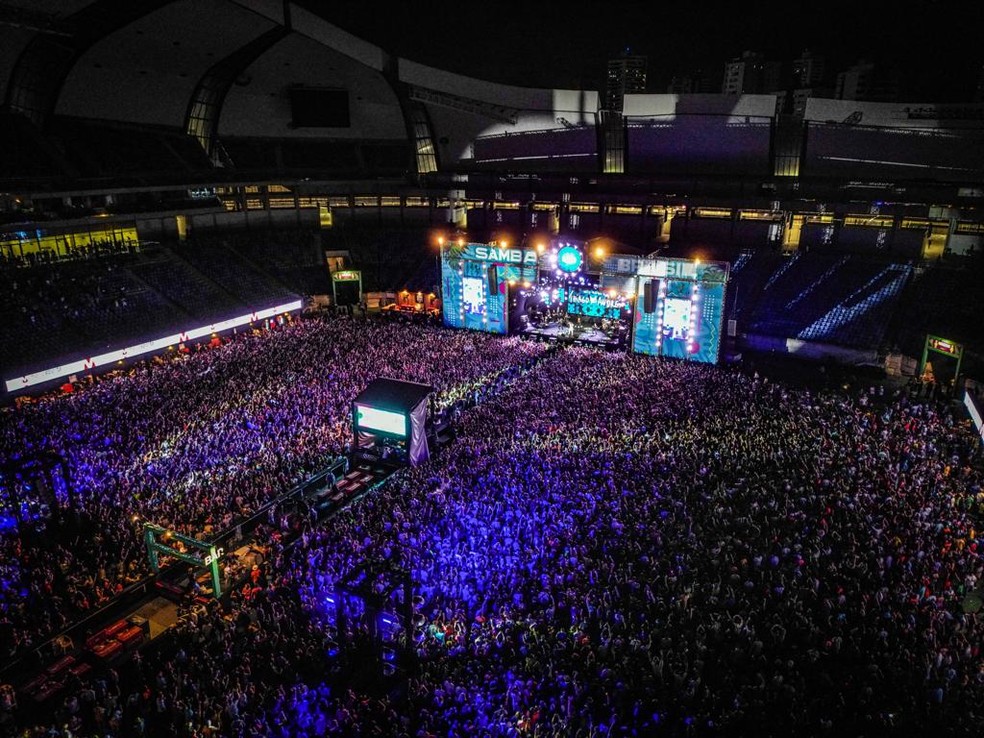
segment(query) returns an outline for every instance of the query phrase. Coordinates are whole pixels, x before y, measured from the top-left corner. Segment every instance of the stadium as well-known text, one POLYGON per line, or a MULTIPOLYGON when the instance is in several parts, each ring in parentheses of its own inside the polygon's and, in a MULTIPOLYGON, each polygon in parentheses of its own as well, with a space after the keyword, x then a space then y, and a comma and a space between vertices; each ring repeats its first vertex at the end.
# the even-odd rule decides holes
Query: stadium
POLYGON ((495 80, 405 57, 347 30, 318 2, 298 0, 0 0, 0 393, 0 737, 257 736, 965 736, 980 728, 984 683, 979 614, 984 601, 982 279, 984 272, 984 102, 905 100, 872 86, 869 66, 851 67, 829 88, 806 51, 781 82, 764 83, 769 64, 748 52, 727 63, 720 93, 694 78, 659 93, 631 84, 637 58, 625 54, 608 64, 608 86, 534 87, 495 80))

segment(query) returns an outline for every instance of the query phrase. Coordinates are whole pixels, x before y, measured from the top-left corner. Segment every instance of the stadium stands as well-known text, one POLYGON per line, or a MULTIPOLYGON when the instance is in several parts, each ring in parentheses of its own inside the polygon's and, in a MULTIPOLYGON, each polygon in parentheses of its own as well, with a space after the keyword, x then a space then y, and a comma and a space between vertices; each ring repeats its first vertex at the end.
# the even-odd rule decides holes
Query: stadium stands
POLYGON ((911 356, 919 357, 927 332, 975 347, 979 345, 984 304, 981 287, 984 276, 984 261, 981 254, 963 257, 948 256, 942 261, 916 268, 909 288, 904 293, 891 323, 892 346, 911 356))
POLYGON ((1 270, 3 310, 7 318, 2 324, 5 369, 36 366, 64 355, 95 352, 117 342, 140 337, 161 329, 188 314, 179 312, 163 297, 136 278, 127 266, 133 258, 117 256, 93 262, 73 262, 1 270))
POLYGON ((195 239, 174 246, 174 252, 213 282, 232 294, 242 304, 248 306, 265 306, 276 301, 281 301, 292 295, 284 286, 279 284, 272 278, 264 274, 246 258, 227 246, 226 239, 195 239))
POLYGON ((788 257, 765 251, 754 254, 744 252, 734 264, 735 292, 738 301, 737 314, 748 332, 769 336, 801 339, 857 348, 880 349, 887 330, 888 323, 912 271, 911 266, 849 255, 796 252, 788 257))
POLYGON ((286 229, 277 231, 272 229, 245 234, 226 234, 223 238, 228 244, 230 249, 242 255, 265 272, 299 294, 328 294, 331 290, 327 269, 322 257, 319 234, 315 231, 286 229))
POLYGON ((295 292, 219 242, 206 240, 174 250, 162 245, 144 245, 140 251, 113 253, 97 257, 29 265, 12 263, 0 268, 0 306, 7 319, 0 324, 4 370, 41 368, 58 358, 95 353, 151 337, 282 303, 295 296, 295 292))
POLYGON ((165 246, 143 251, 138 262, 131 267, 131 272, 141 280, 167 299, 200 321, 208 322, 234 310, 238 303, 237 299, 227 290, 202 274, 165 246))

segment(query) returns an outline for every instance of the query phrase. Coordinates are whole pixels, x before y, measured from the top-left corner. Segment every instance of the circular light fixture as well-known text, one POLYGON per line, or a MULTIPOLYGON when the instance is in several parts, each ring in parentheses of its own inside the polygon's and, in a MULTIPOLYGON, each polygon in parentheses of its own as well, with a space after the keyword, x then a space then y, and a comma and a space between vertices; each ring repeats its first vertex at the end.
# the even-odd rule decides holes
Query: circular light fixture
POLYGON ((568 274, 572 274, 578 272, 582 266, 583 258, 580 250, 574 246, 570 245, 565 245, 558 250, 557 255, 557 263, 558 269, 568 274))

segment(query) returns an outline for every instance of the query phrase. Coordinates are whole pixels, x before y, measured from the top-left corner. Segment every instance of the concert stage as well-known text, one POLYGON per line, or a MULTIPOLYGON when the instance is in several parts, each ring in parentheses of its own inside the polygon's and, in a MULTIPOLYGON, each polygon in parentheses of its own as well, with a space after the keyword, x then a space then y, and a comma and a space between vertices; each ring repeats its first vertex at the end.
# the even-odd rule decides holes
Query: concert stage
POLYGON ((517 331, 520 335, 565 343, 578 343, 614 347, 620 347, 626 344, 628 330, 614 332, 595 325, 579 325, 572 323, 563 324, 558 322, 541 326, 530 326, 517 331))
POLYGON ((573 281, 544 276, 534 284, 509 286, 509 323, 511 333, 537 337, 562 343, 576 343, 626 348, 629 340, 632 297, 623 292, 613 289, 602 290, 596 279, 582 276, 573 281))
POLYGON ((586 241, 557 237, 531 248, 510 248, 503 244, 463 243, 442 245, 442 313, 445 326, 502 334, 520 335, 560 343, 590 344, 689 361, 716 363, 719 359, 730 265, 724 262, 676 259, 605 252, 604 248, 589 249, 586 241))

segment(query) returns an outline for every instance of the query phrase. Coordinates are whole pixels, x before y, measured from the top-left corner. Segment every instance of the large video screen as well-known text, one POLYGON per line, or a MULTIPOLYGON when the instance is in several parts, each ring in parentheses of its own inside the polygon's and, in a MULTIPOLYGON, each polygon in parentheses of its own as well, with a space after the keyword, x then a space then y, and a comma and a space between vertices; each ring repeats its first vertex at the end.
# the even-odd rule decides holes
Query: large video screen
POLYGON ((689 330, 691 313, 694 303, 688 298, 667 298, 664 302, 662 319, 663 325, 664 338, 683 340, 689 330))
POLYGON ((291 123, 295 128, 308 127, 350 127, 349 92, 344 89, 304 87, 288 87, 288 93, 292 117, 291 123))
POLYGON ((624 295, 613 292, 607 293, 596 289, 586 288, 572 288, 567 296, 567 313, 571 315, 578 315, 616 320, 623 316, 623 311, 627 310, 627 301, 624 295))
POLYGON ((356 403, 356 428, 363 431, 384 433, 403 438, 407 437, 407 426, 405 414, 380 409, 356 403))
POLYGON ((690 262, 680 260, 658 259, 640 264, 638 280, 639 285, 632 344, 633 350, 638 353, 716 364, 719 358, 728 268, 727 264, 690 262))
POLYGON ((471 277, 464 277, 462 280, 462 307, 466 313, 480 315, 485 313, 486 300, 485 299, 485 286, 484 282, 481 278, 471 277))
POLYGON ((447 246, 442 249, 442 310, 444 324, 448 326, 503 334, 507 332, 507 293, 510 283, 525 282, 535 279, 536 269, 535 253, 517 249, 499 248, 484 244, 469 243, 461 246, 447 246))

